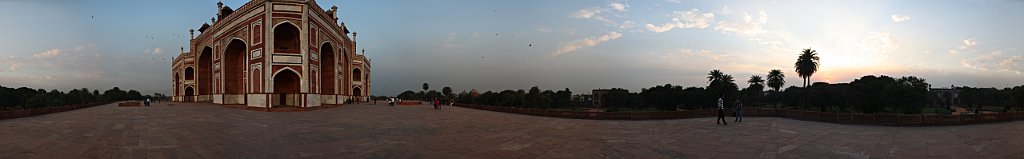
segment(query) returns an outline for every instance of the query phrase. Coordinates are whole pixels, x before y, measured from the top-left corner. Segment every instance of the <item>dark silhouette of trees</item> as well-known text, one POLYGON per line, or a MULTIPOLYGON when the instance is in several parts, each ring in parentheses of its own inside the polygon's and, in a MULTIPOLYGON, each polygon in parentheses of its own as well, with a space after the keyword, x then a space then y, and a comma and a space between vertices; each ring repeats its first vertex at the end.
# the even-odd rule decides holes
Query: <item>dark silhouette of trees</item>
POLYGON ((447 86, 443 88, 441 93, 442 93, 445 98, 452 98, 454 96, 453 91, 450 87, 447 86))
POLYGON ((772 88, 777 92, 785 85, 785 76, 781 70, 777 69, 772 69, 767 76, 768 81, 767 85, 772 88))
POLYGON ((709 84, 706 90, 712 98, 707 100, 717 101, 718 98, 722 98, 725 102, 727 106, 733 106, 735 100, 739 99, 739 90, 738 86, 734 83, 734 79, 731 75, 725 74, 718 70, 713 70, 708 74, 709 84))
POLYGON ((660 110, 675 110, 682 105, 684 99, 679 97, 683 96, 683 86, 674 86, 670 84, 665 84, 665 85, 642 89, 639 94, 642 98, 645 103, 650 107, 656 108, 660 110))
MULTIPOLYGON (((925 79, 913 76, 895 78, 883 75, 870 75, 861 77, 849 83, 830 84, 823 82, 815 82, 803 87, 791 86, 783 90, 779 88, 784 85, 782 71, 776 69, 769 72, 766 80, 756 74, 747 79, 748 87, 739 90, 732 76, 719 70, 713 70, 708 73, 708 87, 686 87, 670 84, 658 85, 633 93, 621 88, 614 88, 606 94, 603 103, 607 111, 644 111, 652 109, 663 111, 710 109, 714 107, 718 98, 722 97, 729 108, 735 105, 733 101, 739 100, 747 106, 757 106, 768 104, 806 110, 828 112, 895 113, 913 114, 930 112, 923 112, 924 107, 939 103, 937 97, 929 92, 930 86, 925 79), (774 89, 766 92, 765 85, 774 89)), ((415 99, 441 97, 453 97, 458 103, 527 108, 565 108, 589 105, 588 101, 575 99, 573 93, 567 88, 563 90, 545 90, 535 86, 526 89, 493 91, 478 93, 463 91, 457 94, 451 94, 446 88, 439 92, 431 90, 424 92, 405 91, 397 96, 403 99, 415 99)), ((971 108, 983 108, 987 111, 1001 111, 993 108, 1001 108, 1003 112, 1013 109, 1024 110, 1024 85, 1005 89, 959 87, 954 89, 960 90, 959 96, 961 105, 971 108)), ((0 95, 13 91, 44 92, 38 94, 49 94, 62 95, 58 92, 26 89, 0 91, 0 95)), ((77 90, 68 93, 64 96, 85 96, 89 90, 77 90)), ((122 92, 115 88, 102 95, 115 97, 122 92)), ((90 99, 87 97, 70 100, 90 99)), ((0 101, 1 105, 10 101, 0 101)))
POLYGON ((808 48, 803 50, 799 56, 795 64, 795 70, 800 77, 804 79, 804 87, 807 87, 810 82, 809 78, 818 70, 819 62, 819 58, 816 51, 808 48))
POLYGON ((88 88, 74 89, 70 90, 66 93, 55 89, 48 91, 41 89, 33 89, 25 87, 21 87, 16 89, 0 86, 0 109, 22 109, 35 108, 54 107, 79 104, 85 104, 103 102, 110 102, 122 100, 168 99, 166 96, 158 93, 152 96, 148 95, 143 96, 139 92, 134 90, 124 91, 117 87, 111 89, 102 94, 97 90, 89 90, 88 88))
POLYGON ((763 80, 761 76, 756 75, 752 75, 748 81, 747 79, 748 85, 749 83, 748 87, 740 91, 741 95, 741 101, 747 106, 754 106, 759 105, 763 101, 764 95, 764 91, 765 85, 764 87, 765 80, 763 80))

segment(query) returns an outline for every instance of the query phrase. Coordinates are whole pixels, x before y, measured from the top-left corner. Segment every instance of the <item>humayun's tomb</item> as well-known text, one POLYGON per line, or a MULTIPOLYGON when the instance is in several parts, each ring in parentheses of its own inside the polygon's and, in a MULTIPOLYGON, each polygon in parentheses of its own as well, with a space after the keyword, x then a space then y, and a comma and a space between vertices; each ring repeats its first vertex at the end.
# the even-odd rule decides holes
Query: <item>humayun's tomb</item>
POLYGON ((343 22, 339 24, 337 7, 333 7, 329 10, 324 10, 312 0, 253 0, 234 10, 217 2, 217 14, 210 23, 202 24, 196 37, 194 30, 190 30, 190 40, 188 52, 184 51, 173 60, 173 100, 185 102, 210 102, 218 104, 243 105, 254 107, 275 107, 279 106, 308 107, 342 104, 348 101, 367 101, 370 88, 370 61, 364 56, 356 53, 356 33, 350 33, 343 22))

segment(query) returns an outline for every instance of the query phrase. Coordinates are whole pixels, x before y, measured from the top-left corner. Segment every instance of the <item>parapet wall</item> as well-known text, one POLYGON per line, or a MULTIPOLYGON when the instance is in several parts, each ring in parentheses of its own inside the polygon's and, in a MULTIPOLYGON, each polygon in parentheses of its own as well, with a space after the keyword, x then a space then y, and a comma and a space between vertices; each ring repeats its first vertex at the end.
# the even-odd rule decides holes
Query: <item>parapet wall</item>
MULTIPOLYGON (((1024 112, 983 114, 945 115, 929 114, 872 114, 850 113, 836 113, 779 109, 748 108, 744 110, 744 117, 777 117, 801 120, 843 124, 876 125, 899 126, 932 126, 988 123, 1020 120, 1024 119, 1024 112)), ((599 120, 653 120, 713 117, 717 116, 717 110, 697 110, 666 112, 582 112, 540 109, 503 107, 466 104, 454 104, 454 106, 475 109, 529 115, 562 118, 599 120)), ((734 117, 733 110, 729 109, 726 114, 730 117, 734 117)))
POLYGON ((63 112, 73 110, 108 104, 112 102, 97 102, 99 103, 81 104, 69 105, 65 106, 55 107, 37 108, 16 110, 8 110, 0 111, 0 120, 17 118, 35 116, 53 113, 63 112))

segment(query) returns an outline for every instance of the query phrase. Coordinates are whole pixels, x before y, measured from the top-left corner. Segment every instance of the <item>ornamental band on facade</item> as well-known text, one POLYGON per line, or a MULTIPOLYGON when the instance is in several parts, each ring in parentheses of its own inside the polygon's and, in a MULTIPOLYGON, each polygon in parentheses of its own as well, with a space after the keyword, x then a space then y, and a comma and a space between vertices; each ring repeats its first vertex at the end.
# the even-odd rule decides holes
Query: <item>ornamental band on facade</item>
POLYGON ((277 107, 281 106, 304 107, 341 104, 347 101, 367 101, 370 88, 370 62, 365 56, 356 53, 356 32, 349 38, 349 31, 337 16, 337 6, 325 11, 312 0, 253 0, 234 10, 217 2, 217 15, 208 23, 202 24, 198 30, 190 30, 190 47, 174 59, 172 68, 173 76, 173 100, 187 102, 210 102, 218 104, 243 105, 254 107, 277 107))

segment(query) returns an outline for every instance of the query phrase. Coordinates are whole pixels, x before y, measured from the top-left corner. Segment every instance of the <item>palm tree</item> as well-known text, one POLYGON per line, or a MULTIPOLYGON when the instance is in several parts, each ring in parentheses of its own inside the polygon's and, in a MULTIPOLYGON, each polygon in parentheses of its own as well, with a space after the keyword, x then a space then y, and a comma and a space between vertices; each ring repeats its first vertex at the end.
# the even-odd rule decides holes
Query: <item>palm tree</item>
POLYGON ((752 75, 748 81, 747 81, 750 85, 750 87, 753 87, 758 86, 763 89, 765 80, 763 80, 761 76, 757 75, 752 75))
POLYGON ((717 69, 710 72, 709 73, 707 79, 708 77, 708 82, 712 82, 717 80, 721 80, 724 75, 724 73, 717 69))
POLYGON ((730 84, 735 85, 733 77, 730 75, 726 75, 728 74, 721 76, 720 80, 723 82, 726 82, 723 84, 730 84))
POLYGON ((767 76, 768 81, 767 85, 772 88, 777 92, 785 85, 785 79, 784 81, 785 76, 781 70, 777 69, 772 69, 767 76))
POLYGON ((819 62, 819 58, 816 51, 809 48, 803 50, 798 58, 797 62, 795 64, 796 71, 800 77, 804 78, 804 88, 810 83, 809 77, 818 70, 819 62))

